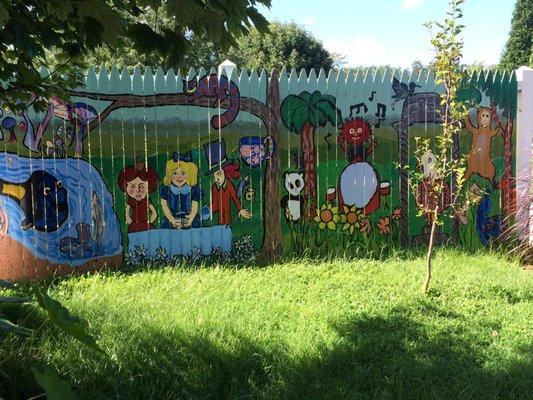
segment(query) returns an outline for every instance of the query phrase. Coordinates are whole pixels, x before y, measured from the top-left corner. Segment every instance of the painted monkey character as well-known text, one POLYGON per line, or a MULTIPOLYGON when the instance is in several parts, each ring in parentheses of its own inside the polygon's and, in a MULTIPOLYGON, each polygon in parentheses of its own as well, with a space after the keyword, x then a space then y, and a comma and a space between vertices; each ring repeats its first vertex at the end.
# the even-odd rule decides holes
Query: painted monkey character
POLYGON ((368 156, 373 152, 376 145, 377 144, 375 139, 372 135, 372 129, 367 121, 360 117, 358 117, 351 119, 347 119, 341 126, 341 132, 336 141, 347 156, 349 161, 353 163, 360 162, 365 162, 368 156), (365 143, 370 140, 368 148, 365 143))
POLYGON ((490 108, 482 107, 477 109, 477 127, 472 124, 469 115, 465 119, 466 130, 472 135, 471 151, 467 159, 467 170, 465 175, 465 179, 470 178, 472 174, 476 173, 482 177, 490 180, 494 185, 495 170, 495 166, 491 158, 490 153, 492 139, 500 132, 499 128, 492 128, 493 113, 490 108))
POLYGON ((288 194, 282 197, 281 201, 281 205, 284 210, 287 221, 298 222, 302 217, 304 213, 304 207, 305 203, 302 191, 304 187, 304 180, 303 173, 295 172, 289 172, 284 174, 285 178, 285 187, 288 193, 288 194))

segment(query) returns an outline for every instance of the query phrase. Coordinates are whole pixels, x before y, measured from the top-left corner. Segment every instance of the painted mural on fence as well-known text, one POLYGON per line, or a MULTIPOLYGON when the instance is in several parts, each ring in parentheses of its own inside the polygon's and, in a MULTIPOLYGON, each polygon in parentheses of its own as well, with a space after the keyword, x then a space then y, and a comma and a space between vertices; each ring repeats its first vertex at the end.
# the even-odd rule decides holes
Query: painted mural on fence
MULTIPOLYGON (((64 264, 73 267, 125 262, 129 264, 218 258, 246 260, 283 254, 321 254, 334 251, 345 255, 377 251, 396 246, 426 243, 429 223, 416 215, 414 196, 425 196, 409 191, 407 177, 397 165, 410 165, 430 176, 435 156, 428 153, 417 167, 412 150, 415 136, 434 137, 440 133, 440 91, 432 73, 385 70, 365 76, 362 71, 300 74, 282 72, 269 78, 265 72, 218 77, 215 71, 190 71, 186 76, 147 69, 143 75, 138 67, 132 75, 125 71, 89 71, 85 88, 72 92, 71 103, 53 97, 44 113, 25 112, 19 115, 2 109, 0 139, 5 151, 0 159, 0 225, 4 247, 15 242, 29 254, 23 263, 46 260, 51 265, 64 264)), ((454 140, 454 156, 474 150, 467 159, 467 188, 478 195, 475 206, 442 226, 437 241, 461 244, 470 247, 487 246, 499 237, 505 217, 512 214, 515 202, 513 149, 516 106, 516 81, 514 75, 473 75, 465 79, 460 95, 472 105, 470 116, 462 122, 464 129, 454 140)), ((8 268, 16 269, 15 261, 8 268)))

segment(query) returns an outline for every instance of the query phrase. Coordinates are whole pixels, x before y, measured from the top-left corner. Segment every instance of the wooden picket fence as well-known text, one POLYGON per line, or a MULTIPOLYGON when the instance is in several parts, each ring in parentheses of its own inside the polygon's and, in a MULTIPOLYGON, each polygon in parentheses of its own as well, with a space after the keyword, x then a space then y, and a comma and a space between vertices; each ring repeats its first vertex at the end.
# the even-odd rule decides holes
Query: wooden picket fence
MULTIPOLYGON (((426 243, 428 236, 427 219, 419 216, 403 165, 431 172, 431 153, 422 166, 414 158, 414 137, 435 138, 440 132, 442 87, 436 84, 434 72, 385 69, 295 72, 240 71, 194 70, 180 72, 136 68, 87 70, 84 86, 72 91, 70 103, 57 98, 50 99, 48 110, 36 114, 31 108, 20 116, 5 110, 1 117, 3 153, 0 157, 0 244, 9 256, 0 263, 0 277, 40 277, 56 272, 81 271, 111 265, 220 259, 242 261, 286 255, 361 254, 426 243)), ((516 144, 517 83, 515 73, 475 73, 465 78, 460 96, 471 101, 472 109, 464 130, 454 141, 453 158, 477 149, 468 159, 466 188, 479 194, 478 204, 458 217, 448 219, 437 235, 439 243, 474 248, 495 244, 515 208, 516 144)))

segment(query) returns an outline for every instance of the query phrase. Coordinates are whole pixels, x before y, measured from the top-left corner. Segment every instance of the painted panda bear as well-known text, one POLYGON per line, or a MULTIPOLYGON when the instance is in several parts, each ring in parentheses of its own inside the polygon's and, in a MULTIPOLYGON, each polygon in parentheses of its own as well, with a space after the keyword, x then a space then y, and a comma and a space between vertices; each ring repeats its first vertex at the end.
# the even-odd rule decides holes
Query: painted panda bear
POLYGON ((288 193, 281 198, 281 205, 284 210, 287 221, 298 222, 303 218, 305 201, 302 192, 304 185, 303 173, 294 172, 288 172, 284 174, 285 180, 285 187, 288 193))

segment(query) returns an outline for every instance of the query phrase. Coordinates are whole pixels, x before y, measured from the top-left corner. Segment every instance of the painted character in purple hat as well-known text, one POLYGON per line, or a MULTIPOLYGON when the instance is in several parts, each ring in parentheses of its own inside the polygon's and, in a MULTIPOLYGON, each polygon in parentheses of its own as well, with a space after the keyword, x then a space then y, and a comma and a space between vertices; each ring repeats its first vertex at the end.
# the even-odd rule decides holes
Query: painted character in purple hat
POLYGON ((230 179, 237 179, 240 175, 240 166, 238 162, 233 161, 226 159, 226 150, 224 140, 217 140, 204 145, 204 149, 208 163, 209 169, 206 173, 207 176, 213 174, 215 183, 212 186, 212 213, 218 213, 218 223, 224 225, 229 225, 231 222, 231 203, 233 202, 238 212, 238 216, 247 219, 252 218, 252 213, 248 210, 243 208, 237 194, 235 187, 230 179))
POLYGON ((198 183, 198 167, 192 160, 192 155, 190 151, 188 153, 182 154, 174 153, 173 158, 166 163, 166 170, 163 182, 163 186, 160 189, 161 204, 163 212, 165 216, 161 222, 161 229, 177 229, 198 228, 202 227, 199 215, 199 203, 202 196, 202 191, 198 183))

